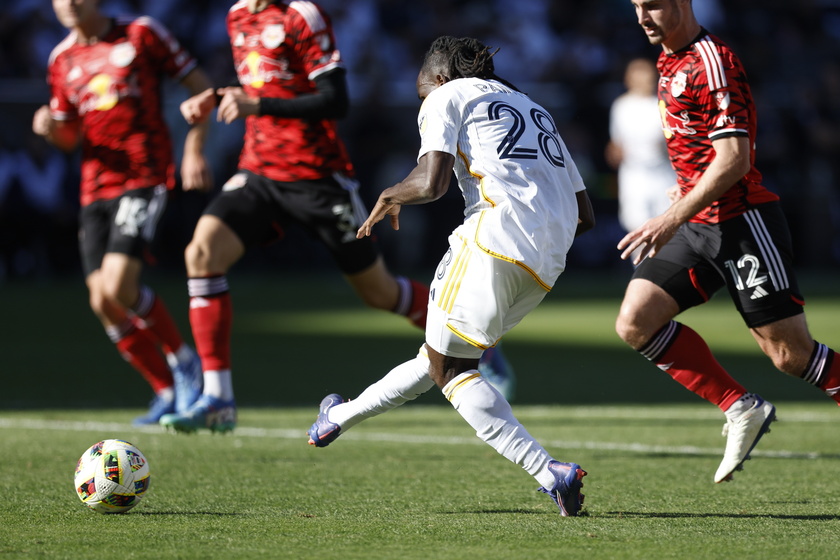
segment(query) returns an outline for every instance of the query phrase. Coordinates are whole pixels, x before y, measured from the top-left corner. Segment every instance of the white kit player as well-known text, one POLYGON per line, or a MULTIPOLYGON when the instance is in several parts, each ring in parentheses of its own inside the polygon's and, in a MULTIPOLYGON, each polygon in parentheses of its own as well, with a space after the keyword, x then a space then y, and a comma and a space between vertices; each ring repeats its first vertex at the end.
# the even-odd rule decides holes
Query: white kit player
POLYGON ((484 379, 476 367, 483 350, 492 347, 542 301, 566 266, 566 255, 576 235, 595 226, 591 205, 581 178, 548 112, 495 74, 490 49, 475 39, 440 37, 430 46, 417 80, 417 93, 423 101, 418 120, 421 144, 417 167, 401 182, 383 191, 370 215, 359 230, 358 237, 369 236, 373 226, 387 216, 396 230, 401 205, 429 203, 441 197, 449 188, 453 168, 465 201, 465 221, 450 234, 448 248, 430 286, 425 344, 415 358, 397 367, 351 402, 333 393, 323 399, 317 419, 308 432, 311 444, 323 448, 352 426, 415 398, 436 385, 482 440, 532 475, 557 504, 562 515, 577 516, 582 504, 582 478, 587 474, 578 464, 555 461, 515 418, 506 399, 484 379))
POLYGON ((653 62, 646 59, 634 59, 627 64, 624 81, 628 90, 616 99, 611 106, 609 126, 610 138, 606 153, 608 162, 618 170, 619 222, 625 231, 633 231, 651 217, 662 214, 671 204, 667 191, 678 183, 668 155, 666 143, 662 130, 659 105, 656 93, 658 74, 653 62))

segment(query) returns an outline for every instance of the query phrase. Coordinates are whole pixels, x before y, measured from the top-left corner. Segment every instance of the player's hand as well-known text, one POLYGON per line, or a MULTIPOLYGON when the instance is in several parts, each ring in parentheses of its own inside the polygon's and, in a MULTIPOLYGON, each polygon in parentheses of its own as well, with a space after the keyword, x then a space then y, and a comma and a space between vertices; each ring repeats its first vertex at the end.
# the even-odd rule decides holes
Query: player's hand
POLYGON ((227 87, 216 90, 222 99, 218 106, 217 121, 229 124, 237 119, 259 114, 259 98, 248 96, 241 87, 227 87))
POLYGON ((34 113, 32 127, 34 133, 45 137, 50 135, 54 128, 55 123, 50 114, 49 106, 43 105, 34 113))
POLYGON ((215 91, 210 88, 191 97, 180 104, 180 111, 186 122, 192 125, 198 123, 202 122, 209 116, 216 105, 215 91))
POLYGON ((383 220, 386 216, 390 216, 390 221, 391 225, 394 230, 399 230, 399 214, 401 209, 401 205, 396 203, 386 202, 380 197, 367 219, 358 230, 356 237, 359 239, 371 235, 373 225, 383 220))
POLYGON ((212 171, 206 159, 202 153, 193 153, 186 151, 182 158, 181 169, 182 189, 185 191, 194 191, 207 192, 211 190, 213 186, 213 178, 212 171))
POLYGON ((646 257, 654 257, 664 245, 673 238, 680 224, 674 223, 664 214, 650 219, 634 230, 628 233, 618 244, 618 250, 622 250, 621 259, 625 260, 637 252, 632 264, 637 265, 646 257))
POLYGON ((682 195, 679 185, 675 184, 666 190, 666 194, 672 204, 680 199, 682 195))

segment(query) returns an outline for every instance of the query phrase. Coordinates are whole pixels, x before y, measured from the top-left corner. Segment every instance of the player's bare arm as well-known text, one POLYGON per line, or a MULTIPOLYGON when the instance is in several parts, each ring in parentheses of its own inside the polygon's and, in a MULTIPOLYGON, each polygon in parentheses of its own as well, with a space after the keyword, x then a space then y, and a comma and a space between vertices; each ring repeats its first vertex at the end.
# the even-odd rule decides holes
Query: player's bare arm
POLYGON ((576 237, 592 229, 595 225, 595 217, 591 201, 586 190, 582 190, 575 193, 578 207, 578 225, 575 234, 576 237))
POLYGON ((637 264, 647 256, 653 257, 675 234, 679 227, 720 197, 750 170, 750 149, 748 136, 719 138, 713 142, 715 157, 694 188, 673 203, 666 212, 647 221, 635 230, 627 234, 618 244, 618 249, 623 251, 620 258, 627 259, 638 248, 642 249, 632 263, 637 264))
POLYGON ((393 229, 398 230, 400 224, 398 218, 401 206, 405 204, 424 204, 438 199, 445 194, 449 187, 455 157, 445 152, 432 151, 425 154, 419 159, 418 164, 403 181, 387 189, 382 192, 369 216, 358 230, 356 238, 362 238, 371 234, 372 226, 389 216, 393 229))
MULTIPOLYGON (((211 189, 213 185, 212 171, 203 153, 209 122, 206 117, 209 112, 200 118, 194 118, 191 122, 182 106, 182 113, 187 121, 192 125, 185 138, 184 150, 181 165, 182 188, 187 191, 192 190, 207 191, 211 189)), ((197 96, 207 96, 209 91, 212 95, 211 83, 205 72, 199 68, 195 68, 183 78, 182 83, 193 95, 192 100, 197 96)))
POLYGON ((48 141, 60 149, 68 152, 73 151, 78 145, 81 139, 80 128, 78 120, 68 121, 57 121, 52 118, 48 105, 43 105, 34 113, 32 128, 35 133, 43 137, 48 141))

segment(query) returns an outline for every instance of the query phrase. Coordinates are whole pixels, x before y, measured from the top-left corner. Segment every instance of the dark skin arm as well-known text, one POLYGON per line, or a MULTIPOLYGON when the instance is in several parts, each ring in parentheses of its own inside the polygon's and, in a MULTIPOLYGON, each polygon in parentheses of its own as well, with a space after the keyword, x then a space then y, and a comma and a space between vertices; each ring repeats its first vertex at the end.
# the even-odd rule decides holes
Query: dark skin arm
POLYGON ((399 213, 402 205, 409 204, 423 204, 437 200, 446 193, 449 187, 454 163, 454 156, 444 152, 432 151, 423 155, 416 166, 403 181, 387 189, 382 192, 369 216, 358 230, 357 239, 369 236, 374 225, 389 216, 393 229, 399 230, 399 213))
POLYGON ((576 198, 578 206, 578 225, 575 234, 576 237, 588 231, 594 227, 596 222, 592 205, 586 190, 583 190, 576 193, 576 198))

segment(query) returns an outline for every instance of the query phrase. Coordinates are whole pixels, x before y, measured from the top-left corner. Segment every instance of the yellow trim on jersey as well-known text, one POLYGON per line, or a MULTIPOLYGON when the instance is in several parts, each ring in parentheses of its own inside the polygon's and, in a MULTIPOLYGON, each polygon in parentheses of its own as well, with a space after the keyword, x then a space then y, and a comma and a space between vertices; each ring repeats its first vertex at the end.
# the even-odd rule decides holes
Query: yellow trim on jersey
POLYGON ((438 306, 446 312, 451 313, 454 306, 455 299, 467 270, 467 266, 471 254, 467 246, 466 240, 463 240, 463 246, 455 258, 451 268, 448 272, 442 291, 438 306))
POLYGON ((447 329, 448 329, 460 338, 473 346, 485 350, 490 347, 489 346, 482 344, 475 340, 465 335, 459 331, 454 327, 448 323, 446 325, 447 329))
POLYGON ((476 233, 474 241, 477 247, 484 252, 493 257, 516 265, 520 267, 530 274, 534 279, 545 291, 550 292, 552 288, 547 284, 529 267, 520 261, 493 251, 482 245, 478 240, 478 235, 484 215, 484 211, 482 211, 479 219, 479 223, 476 229, 476 233))
MULTIPOLYGON (((478 240, 478 234, 485 211, 481 211, 479 219, 479 223, 476 228, 475 243, 480 249, 491 256, 514 264, 522 268, 532 276, 535 280, 545 291, 550 292, 552 288, 547 284, 529 267, 520 261, 493 251, 480 244, 478 240)), ((484 176, 472 171, 471 166, 465 154, 459 148, 457 152, 464 162, 465 167, 468 173, 479 180, 479 188, 482 198, 488 202, 492 207, 496 207, 496 203, 486 195, 484 188, 484 176)))
POLYGON ((465 154, 458 149, 458 154, 464 162, 465 167, 468 173, 479 181, 479 188, 482 198, 489 203, 492 207, 496 207, 496 203, 486 194, 484 187, 484 176, 472 171, 471 166, 465 154))
POLYGON ((481 375, 478 371, 458 381, 455 385, 448 389, 444 396, 447 400, 451 402, 454 397, 455 393, 463 387, 467 383, 468 383, 481 375))

